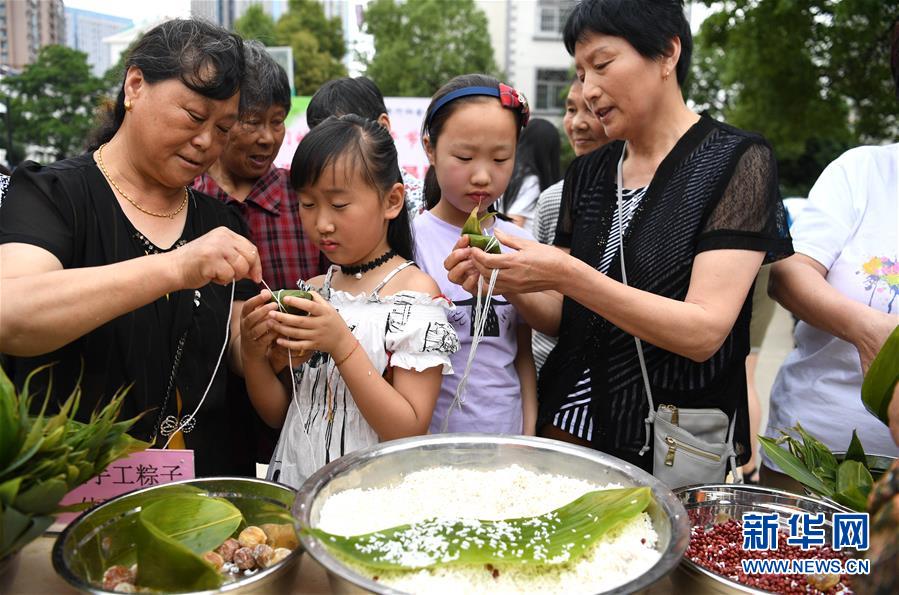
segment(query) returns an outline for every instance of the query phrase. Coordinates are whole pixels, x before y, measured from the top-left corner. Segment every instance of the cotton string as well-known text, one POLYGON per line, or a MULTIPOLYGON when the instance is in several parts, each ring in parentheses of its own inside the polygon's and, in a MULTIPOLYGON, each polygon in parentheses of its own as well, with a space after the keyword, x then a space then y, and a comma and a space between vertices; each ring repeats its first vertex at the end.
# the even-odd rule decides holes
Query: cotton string
POLYGON ((169 444, 176 434, 181 431, 184 427, 194 419, 199 410, 202 406, 209 392, 214 381, 225 351, 227 347, 230 330, 230 324, 232 315, 235 291, 236 280, 232 280, 231 287, 231 292, 229 304, 228 313, 225 329, 224 341, 213 372, 209 382, 198 405, 190 415, 183 417, 181 423, 174 429, 162 449, 168 448, 169 444))
MULTIPOLYGON (((302 419, 302 411, 299 404, 297 394, 296 379, 292 362, 291 350, 287 348, 289 373, 291 380, 292 398, 292 402, 296 407, 302 419)), ((311 439, 301 418, 300 425, 304 437, 308 446, 313 465, 316 469, 325 465, 318 465, 311 439)), ((281 292, 284 291, 279 289, 277 293, 272 290, 263 279, 262 284, 271 294, 282 312, 288 313, 281 300, 281 292)))
MULTIPOLYGON (((482 278, 479 274, 477 284, 477 291, 473 325, 474 331, 471 347, 463 375, 457 387, 453 400, 448 409, 441 428, 441 433, 447 433, 450 416, 455 407, 461 410, 464 401, 463 396, 478 346, 482 337, 499 269, 492 269, 484 303, 482 308, 481 291, 480 292, 482 278)), ((492 235, 486 247, 487 251, 500 244, 492 235)))

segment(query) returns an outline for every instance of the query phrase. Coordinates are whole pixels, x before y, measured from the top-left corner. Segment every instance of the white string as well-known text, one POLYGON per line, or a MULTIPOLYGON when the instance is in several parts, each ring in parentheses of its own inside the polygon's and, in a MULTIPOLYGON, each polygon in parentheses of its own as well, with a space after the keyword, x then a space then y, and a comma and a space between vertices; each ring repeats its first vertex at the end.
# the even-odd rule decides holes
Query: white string
POLYGON ((194 420, 195 416, 203 404, 208 394, 215 379, 228 343, 230 332, 230 326, 233 310, 236 280, 232 280, 231 287, 231 292, 228 311, 227 322, 226 320, 224 342, 210 380, 198 405, 190 415, 183 417, 181 423, 174 429, 162 449, 168 448, 169 444, 176 434, 182 430, 187 424, 194 420))
MULTIPOLYGON (((313 465, 317 469, 325 465, 324 464, 318 465, 316 459, 315 450, 302 418, 302 411, 298 399, 296 382, 296 378, 292 361, 292 354, 290 348, 287 349, 288 359, 288 370, 291 381, 291 388, 292 396, 291 401, 296 407, 300 417, 298 421, 309 450, 313 465)), ((278 290, 277 294, 271 289, 263 279, 262 284, 272 295, 281 311, 287 314, 287 311, 281 300, 281 293, 285 290, 278 290)))
MULTIPOLYGON (((450 416, 455 407, 461 410, 464 400, 464 393, 477 349, 483 334, 499 269, 492 269, 483 308, 481 302, 481 283, 482 277, 478 275, 476 302, 474 310, 474 319, 473 323, 474 333, 469 354, 463 375, 457 387, 453 400, 448 409, 441 428, 441 433, 447 433, 450 416)), ((493 235, 487 246, 487 251, 494 245, 500 244, 493 235)))

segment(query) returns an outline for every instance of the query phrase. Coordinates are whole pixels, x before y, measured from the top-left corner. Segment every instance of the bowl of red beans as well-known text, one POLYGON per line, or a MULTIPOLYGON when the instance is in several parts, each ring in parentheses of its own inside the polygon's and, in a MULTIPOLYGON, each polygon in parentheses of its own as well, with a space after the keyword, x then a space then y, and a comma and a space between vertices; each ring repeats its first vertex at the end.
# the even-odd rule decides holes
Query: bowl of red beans
POLYGON ((731 594, 760 593, 831 595, 854 593, 851 572, 865 561, 855 560, 856 548, 846 547, 843 517, 837 530, 838 542, 834 542, 834 514, 847 515, 853 512, 837 504, 780 490, 751 485, 722 484, 690 486, 674 490, 686 509, 691 527, 690 543, 682 561, 670 577, 679 592, 731 594))

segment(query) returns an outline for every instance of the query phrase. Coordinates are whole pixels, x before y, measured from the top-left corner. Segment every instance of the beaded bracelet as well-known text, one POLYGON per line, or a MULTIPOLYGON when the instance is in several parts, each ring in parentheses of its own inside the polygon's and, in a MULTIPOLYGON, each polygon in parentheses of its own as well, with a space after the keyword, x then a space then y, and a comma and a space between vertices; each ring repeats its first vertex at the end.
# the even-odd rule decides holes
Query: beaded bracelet
POLYGON ((356 349, 359 345, 359 342, 357 338, 353 347, 349 353, 343 358, 338 362, 335 362, 335 367, 338 367, 347 361, 352 354, 354 353, 356 349))

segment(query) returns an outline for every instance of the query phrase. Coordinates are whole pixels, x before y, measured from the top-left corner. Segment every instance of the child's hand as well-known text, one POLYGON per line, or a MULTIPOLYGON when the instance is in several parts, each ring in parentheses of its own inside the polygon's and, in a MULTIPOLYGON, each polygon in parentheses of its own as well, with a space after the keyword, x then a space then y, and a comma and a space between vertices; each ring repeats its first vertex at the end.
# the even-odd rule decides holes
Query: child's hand
POLYGON ((266 359, 269 346, 273 344, 276 336, 272 329, 273 324, 268 316, 270 312, 277 308, 277 304, 269 302, 271 295, 269 291, 263 290, 260 294, 246 301, 242 306, 240 326, 241 338, 241 355, 244 359, 257 360, 266 359))
POLYGON ((469 247, 469 237, 463 234, 457 241, 453 248, 453 250, 445 260, 444 265, 448 273, 448 278, 450 282, 460 286, 473 295, 478 291, 478 286, 479 273, 471 256, 473 248, 469 247))
POLYGON ((273 371, 277 374, 289 366, 296 368, 305 363, 310 359, 313 353, 312 351, 298 352, 289 352, 289 350, 279 345, 275 342, 272 342, 268 351, 268 361, 273 371))
POLYGON ((290 350, 295 354, 304 351, 309 353, 318 351, 330 353, 334 357, 342 357, 351 351, 356 341, 344 320, 334 308, 316 292, 311 292, 312 299, 308 300, 289 296, 284 298, 284 303, 307 312, 309 316, 299 316, 276 311, 267 314, 273 322, 273 330, 278 333, 277 345, 290 350))

